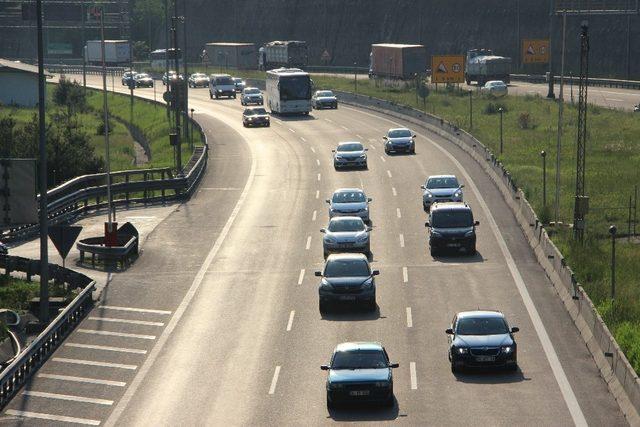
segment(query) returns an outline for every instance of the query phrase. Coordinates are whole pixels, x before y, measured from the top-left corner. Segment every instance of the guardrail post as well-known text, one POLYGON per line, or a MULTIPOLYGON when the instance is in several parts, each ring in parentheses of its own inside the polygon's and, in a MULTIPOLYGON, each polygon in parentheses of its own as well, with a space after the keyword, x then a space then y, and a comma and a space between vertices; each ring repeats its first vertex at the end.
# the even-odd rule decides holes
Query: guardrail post
MULTIPOLYGON (((161 191, 162 202, 164 205, 166 201, 165 198, 165 190, 163 187, 161 191)), ((165 178, 165 172, 163 169, 161 172, 161 178, 164 182, 165 178)))
MULTIPOLYGON (((145 186, 144 193, 144 203, 146 206, 147 202, 148 192, 145 186)), ((148 178, 148 173, 145 171, 143 174, 143 178, 144 182, 147 182, 148 178)))
POLYGON ((130 180, 129 173, 125 173, 125 183, 128 184, 124 187, 126 188, 125 197, 127 208, 129 205, 129 194, 128 185, 130 180))

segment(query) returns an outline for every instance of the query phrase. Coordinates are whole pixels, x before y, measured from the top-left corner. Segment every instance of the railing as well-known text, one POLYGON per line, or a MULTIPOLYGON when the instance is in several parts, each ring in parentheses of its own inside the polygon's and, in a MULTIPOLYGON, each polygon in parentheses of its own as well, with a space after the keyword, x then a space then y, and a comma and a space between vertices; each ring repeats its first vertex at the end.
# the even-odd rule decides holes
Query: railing
MULTIPOLYGON (((640 90, 640 81, 615 79, 597 78, 589 77, 588 82, 589 86, 594 87, 603 87, 618 88, 640 90)), ((547 77, 543 75, 511 74, 511 81, 519 81, 531 83, 548 83, 547 77)), ((565 76, 564 78, 568 85, 573 82, 576 86, 579 82, 579 78, 575 76, 565 76)), ((560 76, 554 76, 555 85, 560 83, 560 76)))
MULTIPOLYGON (((35 340, 24 349, 5 369, 0 372, 0 409, 4 407, 30 377, 49 357, 66 337, 82 319, 93 305, 91 295, 95 287, 95 282, 87 276, 53 264, 49 264, 49 275, 57 282, 66 283, 71 290, 80 289, 79 293, 38 336, 35 340)), ((5 268, 5 274, 15 271, 25 272, 28 277, 39 272, 39 260, 34 260, 4 255, 0 257, 0 268, 5 268)))

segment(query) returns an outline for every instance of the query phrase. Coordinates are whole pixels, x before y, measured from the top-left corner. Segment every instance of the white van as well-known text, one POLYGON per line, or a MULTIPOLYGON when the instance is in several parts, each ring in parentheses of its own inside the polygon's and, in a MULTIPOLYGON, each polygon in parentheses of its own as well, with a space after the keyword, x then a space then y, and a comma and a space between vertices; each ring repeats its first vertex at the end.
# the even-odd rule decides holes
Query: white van
POLYGON ((215 97, 217 99, 222 96, 226 96, 230 98, 236 98, 236 92, 235 85, 233 79, 230 75, 226 74, 219 74, 210 76, 209 85, 210 98, 212 99, 215 97))

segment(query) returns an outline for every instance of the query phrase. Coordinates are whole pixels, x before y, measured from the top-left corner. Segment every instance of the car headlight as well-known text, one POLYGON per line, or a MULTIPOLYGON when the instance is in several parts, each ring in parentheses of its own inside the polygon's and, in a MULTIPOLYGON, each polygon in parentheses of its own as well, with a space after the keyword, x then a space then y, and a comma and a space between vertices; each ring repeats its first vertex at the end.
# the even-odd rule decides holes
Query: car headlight
POLYGON ((248 120, 249 121, 253 121, 253 117, 249 117, 248 120))
POLYGON ((323 281, 321 283, 319 287, 319 291, 322 292, 330 292, 332 289, 331 285, 323 281))
POLYGON ((389 383, 385 381, 379 381, 375 383, 375 387, 388 387, 389 385, 389 383))
POLYGON ((337 155, 335 156, 336 160, 343 160, 343 157, 339 155, 337 155))
POLYGON ((462 355, 467 354, 468 354, 469 350, 470 349, 463 347, 459 347, 461 348, 457 348, 457 353, 462 355))
POLYGON ((341 389, 343 388, 343 384, 341 383, 329 383, 329 388, 333 390, 337 389, 341 389))
POLYGON ((465 233, 465 237, 471 237, 476 233, 472 230, 469 231, 465 233))
POLYGON ((337 241, 335 238, 327 236, 325 236, 324 239, 325 242, 330 244, 334 244, 338 242, 337 241))
POLYGON ((432 231, 431 234, 432 237, 437 238, 441 238, 443 237, 442 234, 436 231, 432 231))
POLYGON ((433 195, 430 193, 425 193, 425 197, 429 198, 429 199, 433 198, 433 195))
POLYGON ((457 197, 462 197, 462 193, 463 192, 459 191, 455 193, 454 192, 454 197, 459 198, 457 197))
POLYGON ((513 347, 511 346, 503 346, 502 348, 502 352, 506 354, 511 354, 513 351, 513 347))
POLYGON ((357 242, 366 242, 368 239, 368 235, 365 234, 357 238, 357 242))
POLYGON ((360 156, 361 159, 366 159, 367 155, 366 157, 366 154, 363 154, 361 155, 360 156))
POLYGON ((370 280, 366 282, 361 287, 365 290, 369 290, 373 288, 373 282, 374 281, 370 280))

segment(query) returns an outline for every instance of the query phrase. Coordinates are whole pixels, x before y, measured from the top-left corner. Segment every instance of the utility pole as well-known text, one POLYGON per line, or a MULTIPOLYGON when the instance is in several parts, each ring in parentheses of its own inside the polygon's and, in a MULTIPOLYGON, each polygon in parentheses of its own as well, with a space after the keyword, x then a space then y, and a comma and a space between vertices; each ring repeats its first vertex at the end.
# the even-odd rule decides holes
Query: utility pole
MULTIPOLYGON (((133 73, 133 50, 132 29, 132 25, 129 25, 129 61, 131 77, 129 85, 130 87, 130 121, 133 125, 134 121, 134 100, 135 76, 133 73)), ((132 15, 131 10, 131 2, 129 2, 130 16, 132 15)))
POLYGON ((37 0, 36 4, 37 24, 37 44, 38 66, 38 94, 39 144, 39 189, 40 193, 39 206, 40 257, 40 294, 39 319, 42 325, 48 324, 49 320, 49 295, 48 284, 49 280, 48 259, 48 228, 47 205, 47 155, 45 133, 45 86, 44 63, 43 34, 42 0, 37 0))
POLYGON ((103 112, 105 143, 105 151, 106 173, 108 208, 108 220, 105 231, 105 246, 111 246, 114 244, 113 237, 115 233, 112 215, 113 215, 112 197, 111 190, 110 156, 109 125, 109 119, 107 93, 107 82, 106 59, 105 48, 104 25, 104 7, 100 6, 101 45, 102 73, 103 85, 103 112))
MULTIPOLYGON (((165 22, 165 65, 166 87, 167 93, 170 89, 169 68, 170 68, 169 61, 169 19, 168 4, 168 0, 164 0, 165 22)), ((171 107, 170 103, 168 102, 166 103, 167 109, 167 118, 170 122, 171 107)))
POLYGON ((172 18, 172 26, 171 30, 173 35, 173 41, 174 61, 176 72, 176 79, 172 86, 171 91, 174 92, 173 100, 175 109, 175 132, 176 168, 178 177, 183 175, 182 167, 181 144, 181 109, 182 105, 181 92, 181 83, 179 77, 179 71, 178 40, 178 31, 177 27, 179 18, 178 13, 178 7, 177 0, 174 0, 174 15, 172 18))
POLYGON ((574 239, 582 241, 584 236, 585 222, 585 216, 588 210, 588 198, 585 194, 586 140, 587 102, 588 88, 588 60, 589 46, 588 25, 588 21, 583 21, 581 25, 581 32, 580 41, 581 45, 580 68, 579 91, 577 132, 576 155, 576 183, 574 213, 574 239))
POLYGON ((83 0, 81 6, 82 18, 81 22, 82 27, 81 32, 82 30, 82 48, 83 70, 83 87, 86 95, 86 69, 87 63, 86 59, 87 52, 85 51, 86 43, 85 23, 86 15, 85 17, 86 12, 84 2, 83 0))
POLYGON ((547 98, 551 99, 555 98, 554 89, 553 72, 552 61, 553 55, 552 48, 553 46, 552 41, 553 25, 554 13, 553 0, 549 0, 549 72, 549 83, 547 98))
POLYGON ((474 129, 473 128, 473 91, 471 88, 469 91, 469 112, 470 126, 470 130, 474 129))
MULTIPOLYGON (((188 91, 189 91, 187 82, 188 78, 188 66, 187 62, 188 58, 187 41, 187 27, 184 23, 186 20, 187 4, 187 0, 183 0, 183 14, 182 18, 183 24, 183 33, 184 43, 183 41, 184 48, 181 55, 183 60, 184 77, 183 84, 181 82, 181 92, 184 96, 184 104, 180 106, 183 108, 184 120, 185 125, 184 128, 184 136, 186 141, 190 141, 189 134, 190 128, 185 124, 188 123, 188 91)), ((234 11, 238 8, 234 7, 234 11)))
POLYGON ((561 69, 560 90, 559 94, 557 134, 556 155, 555 189, 554 214, 554 220, 557 225, 559 220, 561 173, 561 142, 563 131, 563 117, 564 97, 563 93, 564 85, 564 74, 565 52, 566 30, 566 8, 563 13, 562 47, 561 60, 561 69))

